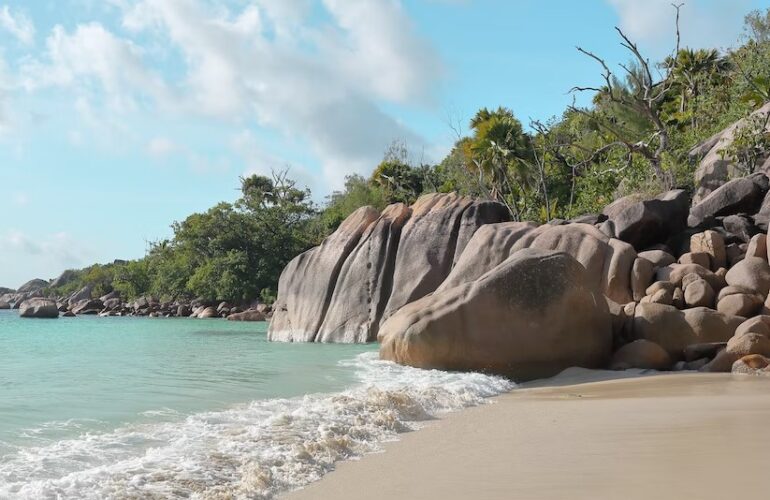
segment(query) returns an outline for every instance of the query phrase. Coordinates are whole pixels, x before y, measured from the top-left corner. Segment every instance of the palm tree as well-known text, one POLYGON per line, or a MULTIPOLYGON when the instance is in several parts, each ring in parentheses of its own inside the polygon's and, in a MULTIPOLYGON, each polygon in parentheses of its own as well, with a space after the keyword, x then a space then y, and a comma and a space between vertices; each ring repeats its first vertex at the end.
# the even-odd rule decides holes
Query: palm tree
POLYGON ((700 91, 700 86, 702 82, 724 75, 731 67, 728 60, 720 56, 716 49, 695 49, 686 48, 680 50, 675 59, 670 57, 665 60, 664 65, 671 70, 673 78, 681 88, 680 103, 680 113, 685 113, 689 99, 693 106, 691 118, 691 124, 693 128, 697 128, 697 101, 700 91))
POLYGON ((522 193, 531 183, 534 175, 530 164, 526 161, 531 155, 530 138, 523 130, 521 123, 516 119, 511 110, 501 107, 493 111, 483 108, 471 119, 470 126, 474 133, 474 137, 465 143, 468 158, 471 160, 472 168, 478 171, 479 181, 483 185, 484 175, 488 177, 491 190, 491 197, 506 204, 514 217, 519 218, 519 211, 515 202, 509 203, 504 196, 517 190, 522 193))

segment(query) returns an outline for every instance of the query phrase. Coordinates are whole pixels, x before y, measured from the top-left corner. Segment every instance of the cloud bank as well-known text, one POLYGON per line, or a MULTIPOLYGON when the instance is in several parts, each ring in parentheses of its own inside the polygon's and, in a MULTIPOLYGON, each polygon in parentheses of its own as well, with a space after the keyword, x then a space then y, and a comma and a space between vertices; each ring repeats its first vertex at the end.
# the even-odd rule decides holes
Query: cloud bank
MULTIPOLYGON (((23 61, 18 84, 29 92, 55 87, 72 89, 84 109, 98 107, 112 113, 148 112, 215 119, 224 126, 246 129, 278 131, 283 137, 306 146, 320 164, 328 187, 339 187, 346 173, 370 171, 389 142, 397 139, 424 148, 424 139, 383 109, 388 106, 431 106, 431 91, 442 76, 442 68, 434 49, 419 36, 399 1, 384 0, 334 0, 312 1, 257 0, 238 10, 219 0, 142 0, 138 2, 116 2, 122 29, 113 32, 98 22, 80 24, 69 30, 57 25, 46 38, 44 54, 23 61)), ((146 148, 155 157, 172 153, 174 149, 156 141, 146 148)), ((276 157, 276 151, 263 154, 264 158, 276 157)))

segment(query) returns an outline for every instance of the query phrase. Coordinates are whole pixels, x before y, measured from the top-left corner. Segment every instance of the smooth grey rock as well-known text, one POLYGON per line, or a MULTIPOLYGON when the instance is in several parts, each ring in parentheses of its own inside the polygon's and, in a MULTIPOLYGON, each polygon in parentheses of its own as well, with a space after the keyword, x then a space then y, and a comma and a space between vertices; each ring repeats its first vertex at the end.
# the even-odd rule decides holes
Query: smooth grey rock
POLYGON ((688 225, 693 228, 705 225, 713 224, 716 217, 742 213, 755 214, 759 208, 767 191, 768 178, 763 174, 753 174, 752 176, 744 177, 729 181, 712 192, 690 210, 690 215, 688 219, 688 225))
POLYGON ((268 339, 275 341, 295 341, 310 342, 315 340, 320 326, 323 321, 341 269, 347 257, 355 247, 364 231, 380 214, 375 208, 366 206, 358 209, 345 220, 333 234, 328 237, 319 245, 301 254, 290 261, 280 276, 278 288, 278 298, 275 305, 275 312, 268 331, 268 339))
POLYGON ((24 301, 19 308, 19 313, 20 317, 29 318, 58 318, 59 312, 55 301, 45 298, 32 298, 24 301))
POLYGON ((323 322, 320 327, 317 340, 321 342, 343 342, 352 343, 373 342, 376 338, 383 312, 392 291, 394 268, 402 230, 412 211, 406 205, 399 203, 387 206, 378 219, 367 228, 355 248, 347 258, 340 272, 323 322))
POLYGON ((49 287, 48 281, 40 279, 34 279, 27 282, 17 289, 17 293, 24 293, 35 292, 43 289, 44 288, 49 287))
POLYGON ((605 208, 605 212, 613 224, 615 238, 630 244, 638 251, 642 250, 653 244, 665 242, 669 237, 685 228, 687 223, 689 201, 687 193, 682 190, 674 190, 660 194, 655 199, 631 202, 619 201, 605 208))
POLYGON ((392 292, 382 316, 383 321, 402 307, 436 290, 448 276, 454 264, 458 262, 466 246, 478 228, 485 224, 504 222, 510 219, 507 209, 499 203, 487 202, 479 202, 453 194, 432 194, 421 197, 412 207, 412 215, 403 228, 395 263, 392 292))

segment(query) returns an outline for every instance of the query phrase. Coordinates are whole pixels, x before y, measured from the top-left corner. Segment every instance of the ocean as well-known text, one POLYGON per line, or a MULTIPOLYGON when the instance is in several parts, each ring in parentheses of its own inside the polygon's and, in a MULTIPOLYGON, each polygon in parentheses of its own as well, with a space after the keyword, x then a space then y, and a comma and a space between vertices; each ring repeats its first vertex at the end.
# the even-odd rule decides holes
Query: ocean
POLYGON ((266 342, 267 323, 230 322, 222 320, 78 317, 47 320, 19 318, 16 311, 0 311, 0 499, 194 498, 270 498, 318 479, 338 462, 380 450, 382 444, 446 412, 484 403, 489 397, 511 390, 514 384, 500 377, 415 369, 377 360, 377 345, 282 344, 266 342))

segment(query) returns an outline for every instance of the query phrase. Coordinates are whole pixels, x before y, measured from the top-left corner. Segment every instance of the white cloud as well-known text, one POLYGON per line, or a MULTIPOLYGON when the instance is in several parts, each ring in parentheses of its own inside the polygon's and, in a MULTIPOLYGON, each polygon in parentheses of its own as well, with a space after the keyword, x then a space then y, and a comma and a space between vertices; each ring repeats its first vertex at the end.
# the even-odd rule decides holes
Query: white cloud
MULTIPOLYGON (((323 168, 323 189, 341 187, 345 173, 371 171, 387 145, 397 138, 420 150, 426 141, 382 109, 387 104, 430 106, 442 70, 438 56, 427 42, 420 38, 399 0, 254 0, 241 9, 221 0, 142 0, 135 2, 111 1, 122 14, 123 35, 98 23, 79 24, 70 29, 58 25, 49 33, 43 55, 22 60, 19 84, 30 92, 53 86, 72 90, 82 123, 101 134, 127 121, 122 118, 139 110, 146 114, 165 112, 174 116, 214 118, 239 129, 266 128, 281 133, 286 140, 312 153, 323 168)), ((171 144, 147 137, 140 143, 150 155, 161 156, 175 151, 187 154, 195 171, 223 170, 225 163, 195 157, 195 145, 171 144)), ((88 134, 78 131, 69 133, 74 144, 88 134)), ((115 130, 114 137, 124 138, 123 130, 115 130)))
MULTIPOLYGON (((729 47, 735 45, 740 34, 744 14, 750 10, 751 4, 749 0, 690 0, 681 7, 680 26, 683 46, 702 47, 729 47)), ((619 26, 631 39, 644 44, 651 48, 657 57, 671 51, 675 45, 675 11, 671 0, 606 0, 616 10, 620 20, 619 26)))
POLYGON ((162 137, 157 137, 150 140, 147 146, 147 150, 150 155, 157 158, 165 157, 179 150, 179 146, 168 138, 162 137))
POLYGON ((10 78, 5 60, 1 51, 0 53, 0 138, 7 134, 11 128, 12 120, 10 108, 8 102, 8 96, 11 86, 10 78))
POLYGON ((156 0, 140 2, 125 12, 124 25, 132 30, 167 38, 184 56, 186 72, 182 87, 186 93, 188 110, 244 124, 252 121, 283 132, 285 136, 306 142, 322 163, 327 186, 340 186, 345 173, 370 171, 387 144, 396 138, 421 145, 422 139, 380 109, 379 102, 422 103, 429 101, 430 90, 441 73, 437 56, 426 43, 415 35, 408 17, 398 2, 387 0, 348 1, 328 0, 322 3, 330 19, 317 27, 311 21, 313 3, 261 0, 242 11, 233 13, 221 6, 214 10, 195 0, 156 0))
POLYGON ((39 238, 34 238, 22 231, 12 229, 0 236, 0 254, 8 253, 19 266, 25 268, 39 268, 48 274, 53 273, 62 268, 67 268, 85 265, 89 261, 90 253, 84 249, 66 232, 58 232, 39 238), (23 265, 33 261, 37 266, 23 265))
POLYGON ((41 59, 28 60, 21 66, 20 85, 31 91, 50 86, 69 87, 80 93, 90 92, 94 82, 99 84, 109 105, 116 110, 130 110, 135 108, 138 100, 147 95, 160 102, 169 97, 162 79, 147 68, 142 59, 142 49, 131 41, 117 37, 99 23, 79 24, 72 33, 68 32, 61 26, 55 26, 46 40, 45 56, 41 59))
POLYGON ((26 45, 30 45, 34 43, 35 33, 35 27, 31 20, 22 12, 12 12, 6 4, 0 10, 0 26, 10 33, 22 43, 26 45))
POLYGON ((11 229, 4 233, 0 232, 0 261, 14 264, 2 268, 2 285, 15 287, 32 278, 40 277, 46 279, 58 276, 63 269, 74 268, 80 268, 93 262, 94 254, 68 233, 60 232, 34 237, 27 232, 11 229))
POLYGON ((147 153, 157 161, 168 160, 172 158, 176 161, 180 161, 189 168, 191 172, 202 175, 213 174, 221 174, 229 171, 231 166, 228 158, 222 155, 201 154, 188 145, 178 143, 166 137, 159 136, 151 139, 147 144, 146 149, 147 153))
POLYGON ((192 172, 203 175, 216 174, 224 174, 230 170, 230 163, 228 159, 224 157, 212 157, 193 152, 190 152, 187 156, 187 162, 192 172))
POLYGON ((27 193, 22 192, 18 192, 13 195, 13 203, 18 206, 27 206, 29 203, 29 197, 27 193))
POLYGON ((408 102, 418 98, 430 98, 429 93, 434 82, 425 76, 435 76, 442 73, 436 55, 428 44, 416 36, 412 22, 399 3, 376 0, 324 0, 324 3, 342 31, 343 35, 332 53, 341 63, 347 77, 357 78, 360 87, 375 90, 380 97, 397 102, 408 102))
POLYGON ((33 255, 42 254, 42 246, 29 238, 22 232, 16 230, 12 230, 7 233, 5 241, 7 247, 13 249, 29 254, 33 255))

